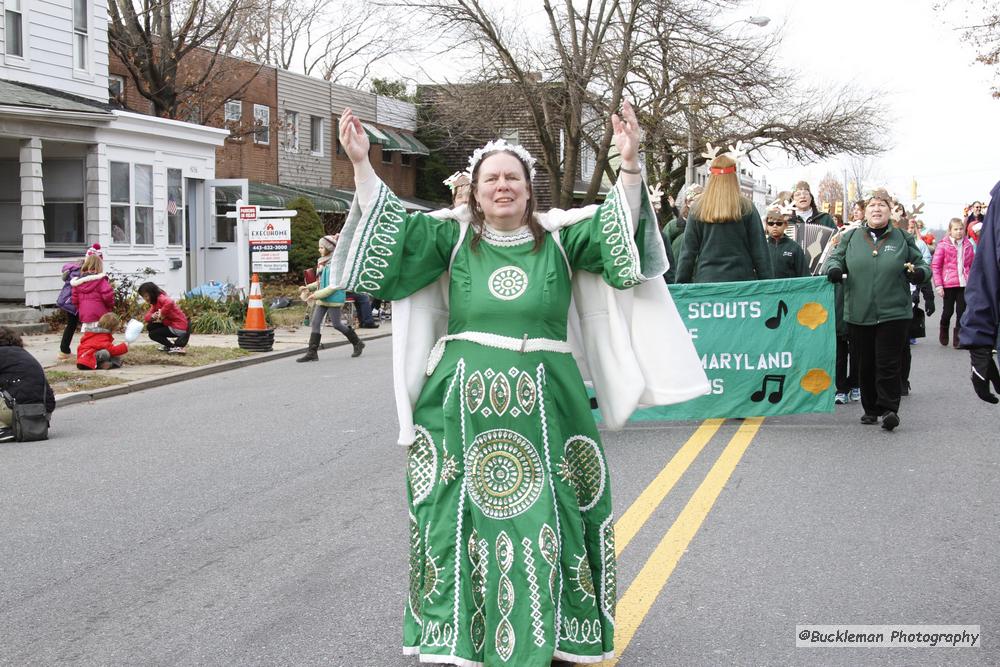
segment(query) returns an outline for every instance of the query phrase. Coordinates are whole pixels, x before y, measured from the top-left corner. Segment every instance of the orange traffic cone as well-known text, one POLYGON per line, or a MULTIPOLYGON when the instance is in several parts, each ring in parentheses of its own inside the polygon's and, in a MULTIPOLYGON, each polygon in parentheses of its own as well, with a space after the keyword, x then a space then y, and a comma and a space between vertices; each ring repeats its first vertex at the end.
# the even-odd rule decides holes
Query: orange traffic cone
POLYGON ((247 314, 243 330, 262 331, 267 329, 260 285, 256 272, 252 277, 247 314))

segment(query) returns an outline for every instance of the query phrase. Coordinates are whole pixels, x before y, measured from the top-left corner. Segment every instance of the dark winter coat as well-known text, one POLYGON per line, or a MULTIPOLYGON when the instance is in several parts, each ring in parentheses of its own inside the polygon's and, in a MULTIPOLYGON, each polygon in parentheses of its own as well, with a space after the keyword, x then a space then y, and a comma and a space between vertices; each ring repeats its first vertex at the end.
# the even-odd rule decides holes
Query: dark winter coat
POLYGON ((777 241, 767 236, 766 242, 772 265, 773 277, 777 279, 784 278, 804 277, 809 275, 808 265, 804 252, 795 241, 786 236, 782 235, 777 241))
POLYGON ((903 264, 912 262, 921 284, 930 280, 931 272, 912 236, 899 229, 891 226, 878 241, 872 241, 868 226, 864 224, 856 229, 846 232, 837 247, 824 264, 823 270, 828 274, 835 267, 848 275, 844 284, 844 320, 850 324, 869 326, 888 321, 912 318, 912 305, 909 284, 903 264), (877 254, 872 254, 877 244, 877 254))
MULTIPOLYGON (((961 322, 960 335, 960 342, 963 347, 996 346, 998 342, 998 325, 1000 325, 1000 227, 1000 206, 992 205, 988 208, 982 227, 976 255, 973 261, 965 291, 966 309, 961 322)), ((991 190, 992 201, 1000 203, 1000 181, 991 190)))
POLYGON ((689 215, 683 236, 684 242, 678 264, 677 283, 689 283, 695 280, 700 283, 740 281, 771 278, 773 273, 760 218, 752 204, 742 219, 730 222, 706 223, 697 218, 697 209, 689 215))
POLYGON ((17 402, 27 404, 45 403, 46 411, 51 413, 55 408, 55 400, 53 392, 46 379, 43 369, 37 360, 25 349, 15 346, 0 346, 0 387, 12 395, 17 402))
POLYGON ((676 265, 675 256, 672 250, 666 229, 665 228, 660 232, 663 239, 669 267, 667 271, 664 274, 664 279, 667 284, 671 284, 675 282, 676 276, 676 265))

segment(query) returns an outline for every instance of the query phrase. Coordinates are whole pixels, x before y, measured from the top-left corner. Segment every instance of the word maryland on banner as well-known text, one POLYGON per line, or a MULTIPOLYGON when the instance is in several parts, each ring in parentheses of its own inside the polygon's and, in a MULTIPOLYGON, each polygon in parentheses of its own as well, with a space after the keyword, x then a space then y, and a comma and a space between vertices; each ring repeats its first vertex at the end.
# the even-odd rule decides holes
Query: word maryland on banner
POLYGON ((711 386, 709 393, 681 404, 640 409, 633 414, 632 420, 728 418, 833 411, 836 332, 833 287, 824 276, 760 281, 671 285, 669 289, 681 316, 690 332, 711 386))

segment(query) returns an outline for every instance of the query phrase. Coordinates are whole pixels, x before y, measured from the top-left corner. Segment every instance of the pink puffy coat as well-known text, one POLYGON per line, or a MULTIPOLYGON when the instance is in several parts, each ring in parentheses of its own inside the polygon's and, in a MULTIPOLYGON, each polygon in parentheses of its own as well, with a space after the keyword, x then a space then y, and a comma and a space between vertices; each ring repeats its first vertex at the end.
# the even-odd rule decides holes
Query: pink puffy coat
POLYGON ((932 268, 933 282, 935 286, 946 288, 957 287, 965 285, 968 279, 969 273, 974 257, 974 249, 972 243, 967 237, 963 238, 959 246, 950 236, 946 236, 938 244, 931 262, 932 268), (963 254, 963 272, 960 280, 958 270, 958 254, 961 250, 963 254))
POLYGON ((72 288, 72 303, 77 306, 79 319, 83 323, 89 323, 96 322, 104 314, 114 309, 114 296, 113 289, 104 273, 97 274, 83 274, 69 281, 72 288))

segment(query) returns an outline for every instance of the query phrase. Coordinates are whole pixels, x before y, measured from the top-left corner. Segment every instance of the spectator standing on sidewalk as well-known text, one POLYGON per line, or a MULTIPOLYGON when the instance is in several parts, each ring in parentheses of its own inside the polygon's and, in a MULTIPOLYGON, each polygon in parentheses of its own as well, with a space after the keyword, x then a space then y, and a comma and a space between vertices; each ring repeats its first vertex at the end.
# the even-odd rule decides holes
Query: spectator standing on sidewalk
POLYGON ((365 345, 359 338, 353 328, 342 322, 342 307, 347 298, 344 290, 338 289, 331 283, 330 263, 337 239, 333 236, 327 235, 318 240, 319 257, 316 268, 317 280, 300 288, 300 297, 314 308, 311 320, 311 331, 307 353, 295 361, 300 362, 317 361, 321 337, 321 329, 324 319, 330 318, 335 329, 344 335, 353 346, 352 358, 360 356, 365 345))
POLYGON ((72 290, 72 303, 77 308, 81 329, 84 333, 96 327, 101 316, 114 309, 115 302, 113 289, 104 272, 101 248, 96 244, 88 250, 80 269, 80 276, 69 279, 72 290))
POLYGON ((952 341, 953 347, 958 348, 960 343, 960 323, 966 307, 965 290, 975 254, 971 241, 965 235, 965 225, 960 218, 952 218, 949 224, 948 234, 941 239, 931 261, 934 289, 943 301, 939 332, 939 343, 944 346, 948 345, 951 320, 953 313, 956 318, 952 341))

